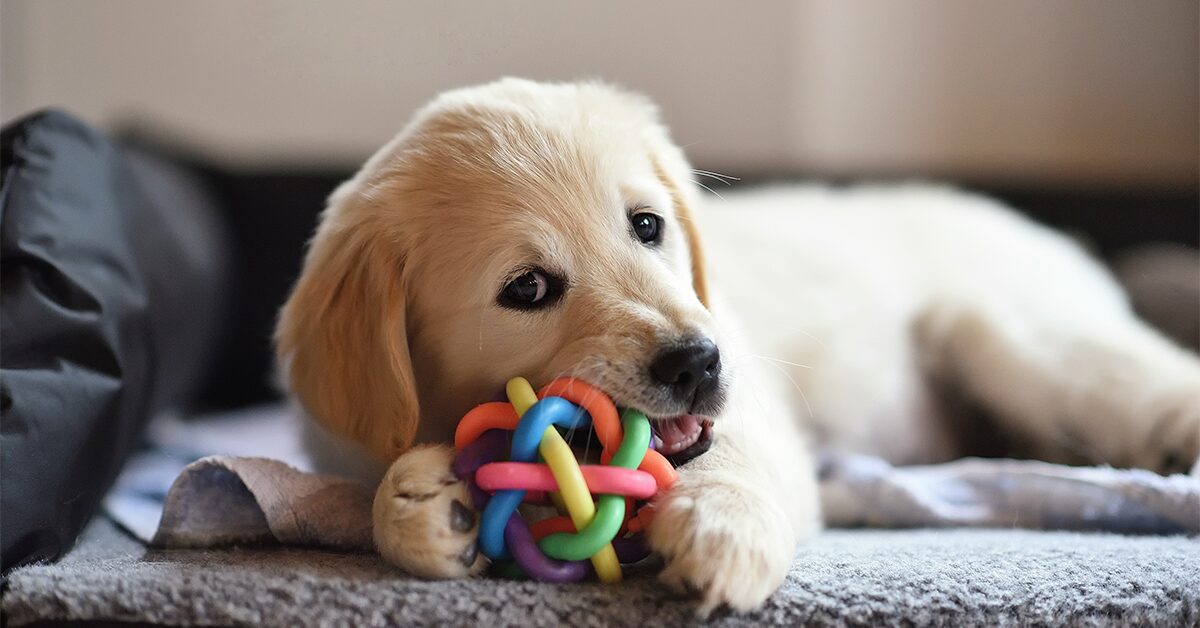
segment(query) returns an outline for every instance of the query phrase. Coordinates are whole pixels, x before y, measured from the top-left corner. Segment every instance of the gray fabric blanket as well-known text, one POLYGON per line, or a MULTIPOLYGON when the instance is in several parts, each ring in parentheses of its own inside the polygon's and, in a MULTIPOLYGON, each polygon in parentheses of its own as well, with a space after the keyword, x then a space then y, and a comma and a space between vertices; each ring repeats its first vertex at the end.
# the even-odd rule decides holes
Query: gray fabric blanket
POLYGON ((821 486, 823 512, 828 525, 840 527, 935 527, 958 526, 1016 527, 1036 529, 1093 530, 1139 534, 1200 534, 1200 478, 1184 475, 1164 477, 1144 470, 1121 470, 1108 467, 1072 467, 1035 461, 992 459, 966 459, 939 465, 894 467, 875 457, 850 455, 831 458, 823 468, 821 486))
MULTIPOLYGON (((144 540, 156 539, 161 546, 214 546, 236 541, 266 540, 341 548, 370 548, 370 504, 374 490, 341 479, 313 474, 287 407, 276 404, 200 422, 184 422, 167 418, 153 424, 150 434, 153 447, 130 462, 105 506, 116 520, 144 540)), ((1033 461, 968 459, 940 465, 895 467, 876 457, 828 452, 822 456, 819 470, 823 517, 830 527, 1009 527, 1150 534, 1200 534, 1200 478, 1181 475, 1165 477, 1145 471, 1070 467, 1033 461)))
MULTIPOLYGON (((822 473, 822 501, 827 524, 836 527, 925 527, 974 526, 1106 531, 1155 534, 1200 533, 1200 480, 1187 476, 1162 477, 1149 472, 1094 468, 1075 468, 1030 461, 968 459, 944 465, 896 468, 869 456, 845 456, 826 460, 822 473)), ((281 462, 263 458, 212 456, 189 464, 172 484, 153 543, 162 547, 200 547, 264 541, 335 548, 371 550, 371 488, 336 477, 301 472, 281 462)))
POLYGON ((371 514, 374 489, 341 478, 301 472, 281 462, 269 459, 213 456, 199 460, 185 468, 168 493, 160 522, 152 544, 162 547, 202 547, 270 541, 291 545, 304 545, 365 551, 373 550, 371 514))
MULTIPOLYGON (((663 591, 646 568, 618 585, 582 584, 558 585, 490 579, 431 582, 409 579, 371 553, 294 548, 149 549, 101 519, 90 528, 80 546, 59 564, 25 567, 12 574, 2 605, 10 626, 41 620, 113 620, 181 625, 311 626, 679 626, 695 624, 689 602, 663 591)), ((785 582, 761 610, 745 615, 718 613, 708 623, 717 626, 1200 626, 1200 543, 1193 538, 991 529, 920 529, 916 530, 829 530, 801 548, 785 582)))

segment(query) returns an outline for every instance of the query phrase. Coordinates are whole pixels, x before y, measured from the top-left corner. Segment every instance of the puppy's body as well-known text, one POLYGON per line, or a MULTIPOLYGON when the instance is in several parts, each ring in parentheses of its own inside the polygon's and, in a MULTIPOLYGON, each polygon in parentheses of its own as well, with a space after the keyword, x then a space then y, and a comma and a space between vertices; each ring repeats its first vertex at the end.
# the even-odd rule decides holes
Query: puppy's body
MULTIPOLYGON (((665 582, 701 593, 703 606, 755 607, 782 582, 796 546, 820 527, 810 442, 879 454, 897 463, 942 460, 966 453, 959 414, 943 393, 951 389, 986 411, 998 432, 1028 456, 1162 469, 1194 461, 1200 449, 1200 362, 1135 320, 1114 282, 1073 244, 984 199, 927 186, 839 191, 815 187, 773 189, 701 201, 688 179, 693 175, 645 101, 598 85, 547 85, 511 80, 442 96, 332 197, 295 292, 280 317, 279 348, 293 388, 307 409, 345 444, 324 450, 335 458, 388 462, 415 443, 446 443, 459 416, 517 373, 541 383, 565 373, 585 378, 660 422, 688 428, 712 419, 712 450, 684 466, 678 486, 660 498, 648 540, 666 558, 665 582), (650 212, 661 230, 642 231, 650 212)), ((418 574, 441 577, 474 574, 484 563, 472 550, 475 530, 461 517, 465 491, 448 473, 450 450, 437 444, 406 453, 382 479, 376 503, 376 540, 383 555, 418 574)), ((682 438, 680 448, 708 435, 682 438)))
POLYGON ((747 325, 756 361, 770 363, 796 384, 787 387, 792 415, 810 418, 824 445, 880 455, 895 463, 935 462, 975 453, 968 430, 980 429, 978 423, 965 424, 958 398, 946 398, 946 390, 955 390, 989 416, 993 435, 1015 449, 1005 453, 1073 463, 1103 463, 1178 472, 1195 460, 1199 427, 1196 408, 1200 379, 1195 357, 1176 347, 1135 319, 1122 292, 1104 269, 1067 238, 1032 224, 991 200, 947 189, 913 186, 834 190, 812 186, 727 195, 704 204, 705 239, 714 281, 747 325))

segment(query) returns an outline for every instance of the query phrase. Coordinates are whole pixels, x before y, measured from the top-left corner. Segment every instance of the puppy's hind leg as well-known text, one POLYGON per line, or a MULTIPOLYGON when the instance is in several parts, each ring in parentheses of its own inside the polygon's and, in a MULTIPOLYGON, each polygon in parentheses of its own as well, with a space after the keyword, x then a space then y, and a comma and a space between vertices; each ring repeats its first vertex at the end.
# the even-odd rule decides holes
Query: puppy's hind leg
POLYGON ((454 476, 451 468, 454 452, 450 447, 440 445, 415 447, 399 457, 387 471, 377 491, 373 508, 373 532, 377 550, 386 560, 414 575, 427 578, 461 578, 480 573, 488 562, 477 550, 478 518, 470 503, 467 487, 454 476))
POLYGON ((944 303, 932 308, 922 320, 919 334, 944 376, 951 378, 994 416, 997 426, 1035 456, 1052 461, 1144 468, 1166 473, 1185 472, 1200 459, 1200 358, 1176 346, 1135 317, 1118 298, 1102 308, 1093 299, 1081 308, 1069 293, 1049 304, 1025 300, 944 303))

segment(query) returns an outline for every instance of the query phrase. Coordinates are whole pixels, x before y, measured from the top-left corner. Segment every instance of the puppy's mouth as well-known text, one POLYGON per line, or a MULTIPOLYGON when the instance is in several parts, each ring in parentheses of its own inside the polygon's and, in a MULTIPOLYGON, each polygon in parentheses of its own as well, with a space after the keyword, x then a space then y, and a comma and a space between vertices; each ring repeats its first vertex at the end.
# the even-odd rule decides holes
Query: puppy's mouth
MULTIPOLYGON (((667 418, 654 417, 647 414, 652 428, 651 447, 661 453, 673 466, 678 467, 707 452, 713 443, 713 421, 707 416, 689 413, 667 418)), ((579 441, 585 434, 591 434, 589 430, 567 433, 567 440, 574 446, 587 446, 579 441)), ((507 397, 502 387, 493 397, 491 401, 506 401, 507 397)))
POLYGON ((699 415, 686 414, 673 418, 652 420, 652 445, 670 461, 673 465, 677 467, 705 453, 711 446, 713 441, 712 430, 712 421, 699 415))

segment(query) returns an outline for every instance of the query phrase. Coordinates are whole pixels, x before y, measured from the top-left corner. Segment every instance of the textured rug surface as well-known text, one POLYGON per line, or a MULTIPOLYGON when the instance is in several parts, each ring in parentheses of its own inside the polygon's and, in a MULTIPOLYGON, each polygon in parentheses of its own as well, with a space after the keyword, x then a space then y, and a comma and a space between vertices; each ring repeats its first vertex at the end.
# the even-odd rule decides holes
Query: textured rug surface
MULTIPOLYGON (((75 551, 59 564, 24 567, 12 575, 2 604, 8 623, 15 626, 39 620, 120 620, 185 625, 371 625, 606 626, 683 625, 695 621, 688 603, 661 590, 649 573, 634 574, 622 585, 555 585, 495 580, 428 582, 406 578, 373 555, 287 548, 180 550, 148 549, 103 519, 95 521, 75 551)), ((1120 536, 1111 534, 982 529, 933 530, 837 530, 827 532, 801 549, 783 588, 760 611, 747 615, 717 614, 708 621, 714 625, 1142 625, 1193 626, 1200 624, 1200 541, 1193 537, 1120 536)))

